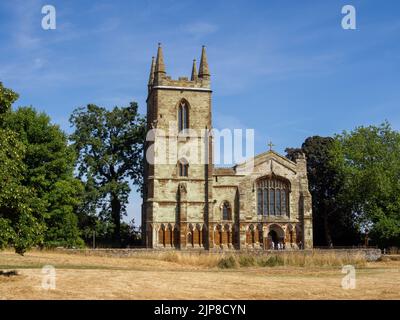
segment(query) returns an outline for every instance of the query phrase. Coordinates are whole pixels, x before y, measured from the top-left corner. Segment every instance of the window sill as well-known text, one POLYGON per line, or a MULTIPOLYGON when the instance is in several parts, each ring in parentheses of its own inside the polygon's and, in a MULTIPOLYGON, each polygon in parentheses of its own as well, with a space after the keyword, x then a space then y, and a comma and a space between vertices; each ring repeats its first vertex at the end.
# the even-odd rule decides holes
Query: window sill
POLYGON ((191 137, 191 135, 188 129, 184 129, 179 132, 177 136, 179 142, 180 141, 185 141, 186 139, 186 141, 190 139, 191 137))
POLYGON ((267 218, 278 218, 282 219, 283 218, 287 219, 291 218, 287 215, 262 215, 258 214, 258 217, 267 218))

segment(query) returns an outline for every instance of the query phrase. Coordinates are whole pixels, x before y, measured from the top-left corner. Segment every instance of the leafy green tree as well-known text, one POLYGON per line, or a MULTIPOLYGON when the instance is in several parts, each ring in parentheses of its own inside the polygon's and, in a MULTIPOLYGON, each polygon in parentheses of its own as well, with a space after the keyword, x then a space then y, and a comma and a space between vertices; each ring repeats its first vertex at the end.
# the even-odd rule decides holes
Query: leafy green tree
POLYGON ((82 244, 77 225, 77 218, 74 211, 78 208, 82 186, 79 180, 73 177, 75 154, 73 149, 69 147, 67 138, 57 125, 51 125, 49 117, 42 113, 35 111, 32 107, 20 108, 15 111, 12 110, 12 105, 18 97, 16 93, 0 84, 0 97, 1 163, 0 190, 1 196, 0 205, 1 245, 14 245, 17 252, 22 253, 30 247, 37 244, 53 245, 74 246, 82 244))
POLYGON ((312 136, 306 139, 300 150, 291 148, 286 149, 287 157, 291 159, 295 159, 297 153, 305 153, 307 161, 307 170, 310 190, 312 197, 313 217, 314 245, 318 246, 349 245, 357 244, 359 240, 358 233, 358 225, 355 223, 351 209, 337 198, 343 189, 344 177, 340 170, 332 165, 330 153, 335 139, 328 137, 312 136))
POLYGON ((43 232, 45 227, 41 213, 43 208, 40 207, 40 203, 36 197, 33 190, 23 185, 22 183, 25 166, 23 162, 23 158, 25 153, 25 148, 23 144, 19 142, 15 133, 9 130, 0 129, 0 250, 9 245, 13 245, 17 253, 22 254, 31 247, 42 242, 43 238, 43 232))
POLYGON ((18 134, 18 139, 24 144, 26 151, 23 161, 25 165, 23 176, 23 184, 33 189, 40 200, 44 209, 45 219, 47 229, 45 233, 44 242, 46 246, 80 246, 84 243, 80 237, 75 211, 80 204, 80 198, 84 188, 78 179, 74 178, 73 174, 75 159, 75 153, 72 147, 68 145, 68 138, 57 125, 51 124, 50 119, 46 114, 38 112, 31 107, 23 107, 9 113, 5 118, 4 125, 18 134))
POLYGON ((49 204, 49 219, 47 219, 47 229, 45 237, 45 245, 50 246, 79 247, 84 245, 83 241, 81 238, 81 232, 78 226, 78 221, 77 210, 81 203, 82 184, 74 178, 65 179, 57 181, 46 196, 49 204))
POLYGON ((4 115, 5 113, 10 112, 12 104, 18 99, 18 94, 13 91, 10 89, 4 87, 1 81, 0 84, 0 115, 4 115))
POLYGON ((78 167, 79 177, 85 182, 87 194, 85 198, 85 205, 87 209, 95 210, 100 208, 100 216, 112 222, 114 226, 113 239, 117 245, 120 245, 121 235, 121 216, 126 213, 126 207, 130 191, 129 180, 135 185, 141 187, 143 179, 142 173, 143 147, 145 136, 145 120, 138 113, 138 107, 136 103, 130 103, 129 107, 116 107, 110 110, 90 104, 85 108, 79 108, 74 111, 70 119, 71 124, 75 127, 75 131, 70 138, 78 154, 78 167))
MULTIPOLYGON (((114 244, 113 239, 113 234, 115 229, 115 225, 112 221, 104 220, 98 216, 90 216, 91 220, 91 224, 84 226, 83 231, 85 242, 92 247, 93 243, 93 232, 95 232, 95 243, 96 247, 108 247, 114 244)), ((140 245, 141 241, 139 229, 135 225, 133 220, 129 223, 122 221, 121 224, 121 247, 125 248, 131 246, 140 245)))
POLYGON ((18 94, 7 88, 6 89, 0 81, 0 249, 10 245, 14 246, 17 253, 22 254, 28 249, 33 246, 41 243, 43 239, 43 232, 45 228, 42 215, 42 208, 40 205, 40 201, 36 198, 34 190, 23 185, 23 176, 25 169, 25 165, 23 161, 26 150, 25 146, 20 142, 16 133, 4 127, 4 119, 10 114, 12 105, 18 98, 18 94))
POLYGON ((400 246, 400 133, 392 129, 390 123, 386 122, 378 126, 358 127, 349 133, 345 131, 341 134, 336 136, 334 147, 332 153, 332 161, 334 166, 339 168, 345 179, 339 200, 348 204, 362 225, 364 230, 369 228, 372 239, 381 246, 394 245, 400 246))

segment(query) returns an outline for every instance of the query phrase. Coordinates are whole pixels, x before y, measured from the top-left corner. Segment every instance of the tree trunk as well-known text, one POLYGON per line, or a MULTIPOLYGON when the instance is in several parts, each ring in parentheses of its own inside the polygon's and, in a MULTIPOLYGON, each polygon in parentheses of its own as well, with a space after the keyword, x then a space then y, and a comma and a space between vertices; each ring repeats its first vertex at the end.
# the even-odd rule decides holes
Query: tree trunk
POLYGON ((333 247, 332 237, 331 236, 329 225, 328 215, 328 211, 326 210, 322 211, 324 212, 323 220, 324 226, 325 239, 327 244, 329 247, 333 247))
POLYGON ((117 195, 113 193, 111 195, 111 204, 112 216, 115 227, 114 233, 113 240, 116 246, 120 247, 121 245, 121 233, 120 235, 121 229, 121 203, 117 195))

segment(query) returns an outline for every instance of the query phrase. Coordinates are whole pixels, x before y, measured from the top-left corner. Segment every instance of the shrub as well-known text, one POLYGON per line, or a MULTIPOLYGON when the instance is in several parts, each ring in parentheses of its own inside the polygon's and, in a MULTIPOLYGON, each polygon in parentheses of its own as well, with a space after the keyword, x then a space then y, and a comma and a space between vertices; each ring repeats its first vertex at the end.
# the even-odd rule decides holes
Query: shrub
POLYGON ((218 264, 218 267, 222 269, 228 269, 235 268, 237 267, 237 263, 236 259, 232 256, 230 256, 226 258, 225 257, 221 258, 218 264))
POLYGON ((280 266, 284 265, 284 259, 280 256, 275 255, 271 256, 268 256, 263 259, 260 259, 259 261, 259 265, 265 267, 271 267, 280 266))
POLYGON ((254 256, 248 255, 240 255, 239 258, 239 265, 242 267, 246 267, 255 266, 256 264, 256 260, 254 256))
POLYGON ((169 262, 175 262, 177 263, 180 259, 178 258, 180 258, 177 252, 173 251, 174 252, 168 252, 164 255, 163 260, 169 262))

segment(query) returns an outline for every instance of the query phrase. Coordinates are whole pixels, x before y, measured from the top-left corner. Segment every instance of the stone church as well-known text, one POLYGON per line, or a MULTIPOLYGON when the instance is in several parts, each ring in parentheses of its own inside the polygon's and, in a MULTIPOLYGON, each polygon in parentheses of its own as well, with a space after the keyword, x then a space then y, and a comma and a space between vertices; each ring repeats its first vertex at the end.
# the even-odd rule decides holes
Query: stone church
POLYGON ((148 135, 145 149, 146 153, 142 213, 142 236, 146 247, 158 249, 205 250, 255 250, 312 248, 312 209, 306 169, 306 160, 303 154, 292 161, 272 150, 271 145, 269 150, 231 168, 218 168, 213 166, 213 136, 200 134, 194 136, 186 134, 187 130, 208 132, 212 127, 212 94, 209 68, 204 45, 202 51, 198 73, 195 59, 193 62, 191 78, 181 77, 174 79, 167 75, 161 46, 159 45, 156 60, 153 56, 148 86, 147 109, 147 125, 148 135), (192 161, 187 157, 189 140, 197 140, 204 161, 192 161), (174 142, 176 156, 164 158, 173 153, 163 142, 167 139, 174 142), (182 157, 180 151, 187 149, 182 157), (170 131, 174 125, 178 130, 170 131))

